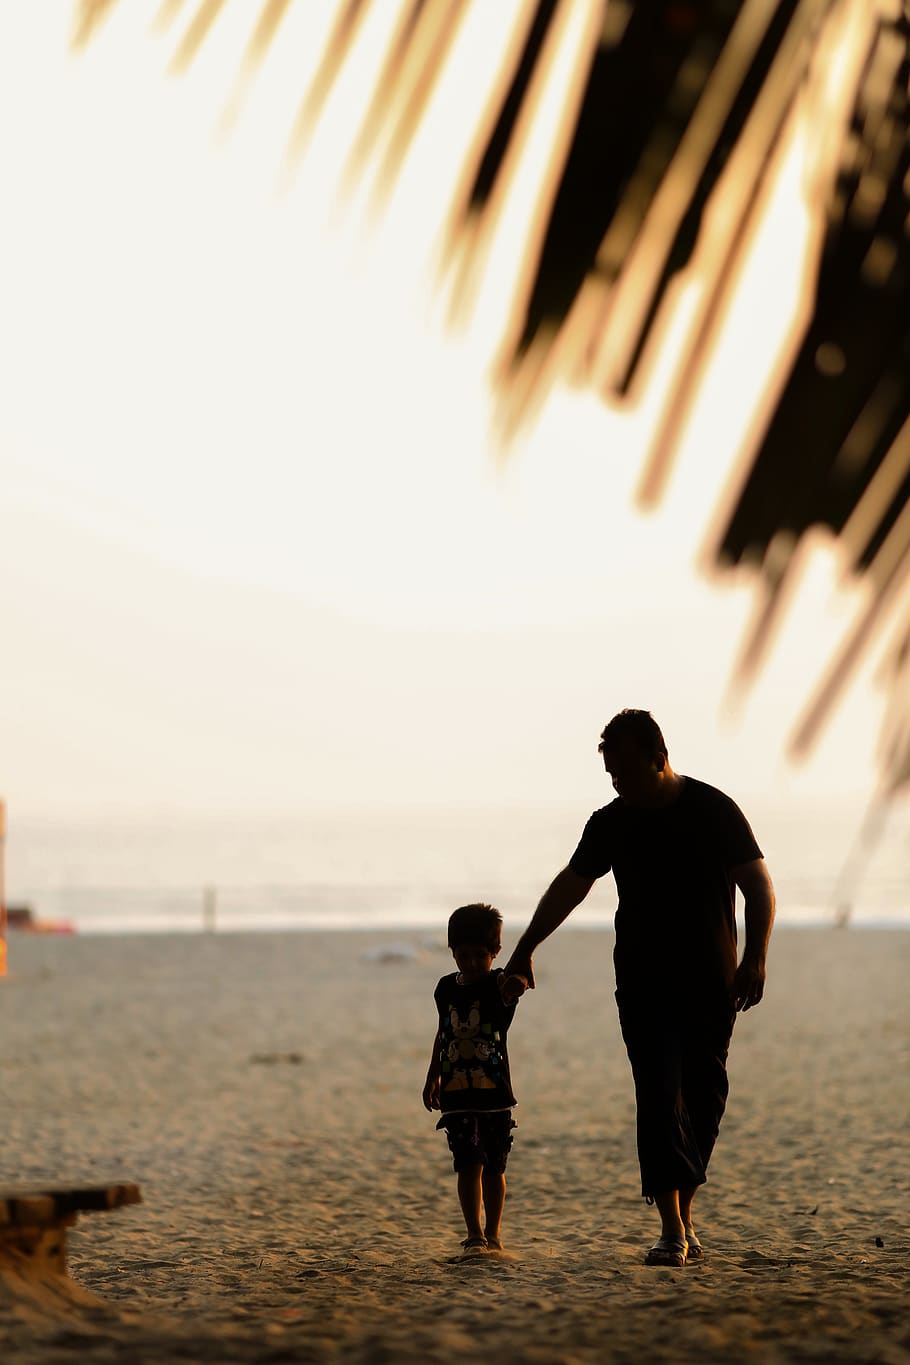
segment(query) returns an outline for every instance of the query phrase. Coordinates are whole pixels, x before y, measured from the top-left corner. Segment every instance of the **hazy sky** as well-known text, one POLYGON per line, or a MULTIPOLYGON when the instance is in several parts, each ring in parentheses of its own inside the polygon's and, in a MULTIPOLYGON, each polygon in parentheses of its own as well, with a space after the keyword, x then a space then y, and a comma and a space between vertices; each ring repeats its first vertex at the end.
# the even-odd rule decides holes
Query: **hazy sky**
MULTIPOLYGON (((166 76, 170 40, 146 36, 153 3, 124 5, 93 48, 78 58, 66 53, 69 3, 0 9, 0 172, 6 206, 0 263, 3 693, 0 715, 0 791, 14 811, 63 811, 98 807, 287 810, 325 802, 577 801, 584 807, 611 795, 594 754, 599 728, 623 704, 651 707, 664 727, 675 765, 734 791, 859 796, 869 788, 881 701, 868 666, 839 709, 810 765, 795 772, 782 761, 782 738, 860 595, 835 592, 835 565, 823 551, 814 560, 771 661, 736 723, 720 723, 722 697, 752 601, 749 581, 710 586, 692 567, 743 393, 767 372, 770 315, 778 332, 792 304, 802 239, 798 194, 790 185, 790 216, 771 232, 688 435, 665 504, 647 519, 630 510, 647 410, 615 413, 589 395, 559 391, 504 464, 495 454, 488 369, 518 254, 504 227, 473 329, 448 336, 430 286, 432 247, 461 129, 443 100, 382 226, 366 235, 357 203, 342 209, 334 198, 340 154, 357 122, 356 90, 369 87, 354 63, 292 188, 275 193, 283 143, 302 89, 301 46, 280 41, 227 142, 213 133, 247 32, 226 21, 188 79, 166 76), (768 301, 769 267, 781 293, 768 301)), ((335 6, 310 6, 324 28, 335 6)))

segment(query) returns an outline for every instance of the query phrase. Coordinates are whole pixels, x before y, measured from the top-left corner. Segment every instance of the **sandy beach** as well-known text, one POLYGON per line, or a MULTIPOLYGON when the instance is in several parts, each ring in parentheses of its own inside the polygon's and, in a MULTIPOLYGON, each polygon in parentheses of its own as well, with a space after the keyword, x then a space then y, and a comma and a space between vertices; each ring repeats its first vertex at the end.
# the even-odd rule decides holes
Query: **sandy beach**
POLYGON ((432 990, 450 962, 440 934, 324 933, 51 938, 13 936, 9 977, 0 983, 3 1187, 137 1181, 145 1202, 110 1214, 84 1214, 69 1235, 71 1284, 39 1281, 21 1264, 0 1275, 0 1358, 12 1365, 48 1365, 80 1354, 91 1361, 382 1361, 647 1362, 910 1362, 907 1284, 910 1171, 910 933, 889 930, 835 931, 781 927, 773 940, 766 1001, 736 1024, 727 1117, 698 1214, 706 1261, 676 1271, 641 1264, 656 1221, 639 1196, 631 1085, 612 1000, 611 934, 602 930, 564 929, 538 953, 538 989, 521 1003, 509 1044, 519 1105, 504 1229, 509 1256, 464 1258, 449 1152, 418 1098, 434 1029, 432 990))

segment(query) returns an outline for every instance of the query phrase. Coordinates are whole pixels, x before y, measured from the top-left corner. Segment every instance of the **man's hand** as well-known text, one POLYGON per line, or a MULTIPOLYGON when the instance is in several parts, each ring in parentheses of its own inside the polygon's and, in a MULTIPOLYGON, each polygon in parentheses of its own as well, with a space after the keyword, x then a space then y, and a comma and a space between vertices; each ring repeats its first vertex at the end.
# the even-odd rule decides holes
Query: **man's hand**
POLYGON ((535 989, 535 983, 531 953, 522 949, 519 944, 504 968, 500 983, 500 989, 504 990, 504 983, 517 977, 524 983, 523 990, 517 993, 522 994, 525 989, 535 989))
POLYGON ((440 1109, 440 1093, 441 1083, 439 1075, 428 1078, 423 1089, 422 1096, 424 1107, 428 1110, 440 1109))
POLYGON ((515 950, 504 969, 504 977, 517 976, 525 980, 527 990, 536 988, 532 960, 532 952, 561 925, 575 907, 583 901, 596 880, 580 876, 567 866, 554 879, 543 895, 535 911, 530 924, 519 940, 515 950))
POLYGON ((774 918, 775 902, 773 886, 763 859, 757 858, 733 868, 733 877, 744 896, 745 941, 742 960, 735 973, 733 984, 733 995, 736 1011, 747 1010, 761 1001, 764 992, 766 955, 774 918))
POLYGON ((765 980, 765 962, 744 957, 735 974, 733 984, 733 994, 736 1012, 745 1011, 758 1004, 763 996, 765 980))
POLYGON ((503 1002, 508 1005, 514 1004, 525 992, 528 988, 528 981, 525 976, 514 973, 507 974, 503 972, 499 979, 499 988, 503 1002))

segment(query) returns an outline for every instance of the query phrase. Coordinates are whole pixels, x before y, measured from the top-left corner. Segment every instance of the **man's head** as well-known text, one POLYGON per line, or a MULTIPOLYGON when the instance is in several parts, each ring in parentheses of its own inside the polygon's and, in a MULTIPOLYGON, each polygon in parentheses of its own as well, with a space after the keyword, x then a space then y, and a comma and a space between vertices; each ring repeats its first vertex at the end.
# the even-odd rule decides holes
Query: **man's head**
POLYGON ((493 959, 500 953, 501 942, 502 917, 499 911, 486 903, 475 903, 460 907, 453 912, 448 921, 448 944, 464 978, 470 982, 491 971, 493 959))
POLYGON ((651 714, 643 710, 627 709, 614 716, 602 732, 598 749, 602 756, 605 769, 610 773, 614 788, 622 799, 632 805, 647 806, 660 804, 664 798, 663 787, 667 780, 676 779, 669 764, 667 749, 661 730, 651 714))

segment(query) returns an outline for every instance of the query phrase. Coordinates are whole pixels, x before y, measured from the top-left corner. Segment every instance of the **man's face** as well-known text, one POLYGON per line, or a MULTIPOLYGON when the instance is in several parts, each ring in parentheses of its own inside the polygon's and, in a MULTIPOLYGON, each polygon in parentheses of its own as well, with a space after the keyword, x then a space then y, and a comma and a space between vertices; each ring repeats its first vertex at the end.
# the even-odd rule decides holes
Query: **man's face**
POLYGON ((619 796, 627 803, 634 806, 647 806, 651 803, 660 783, 660 774, 666 764, 662 754, 656 758, 646 755, 635 742, 627 738, 616 742, 609 750, 602 753, 605 770, 610 774, 613 786, 619 796))

